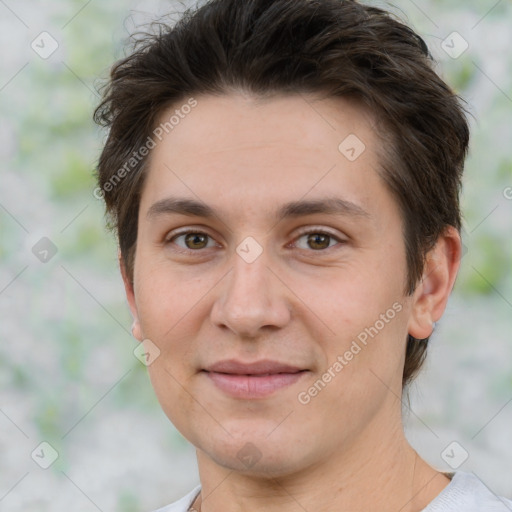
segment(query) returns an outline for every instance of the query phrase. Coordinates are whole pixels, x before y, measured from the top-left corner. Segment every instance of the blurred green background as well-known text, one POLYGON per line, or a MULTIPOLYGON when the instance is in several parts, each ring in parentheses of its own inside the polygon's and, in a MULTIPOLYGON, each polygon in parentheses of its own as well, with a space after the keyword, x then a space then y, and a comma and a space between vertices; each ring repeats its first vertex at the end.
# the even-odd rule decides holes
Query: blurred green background
MULTIPOLYGON (((160 13, 181 12, 187 4, 169 1, 50 1, 38 5, 25 1, 0 2, 0 41, 2 52, 0 72, 0 173, 0 510, 72 510, 149 511, 180 497, 198 482, 193 450, 161 412, 143 366, 132 354, 136 344, 130 333, 131 321, 118 271, 116 241, 104 229, 103 204, 93 196, 93 172, 105 135, 92 123, 92 113, 99 99, 97 91, 113 62, 122 56, 128 34, 160 13), (48 442, 60 456, 47 470, 37 465, 40 442, 48 442), (49 251, 45 263, 32 251, 35 245, 49 251)), ((427 367, 410 390, 411 407, 404 407, 409 438, 422 456, 439 469, 450 469, 440 455, 454 439, 469 453, 460 470, 473 471, 495 492, 512 497, 511 476, 512 446, 512 321, 512 234, 512 4, 508 1, 404 1, 369 3, 390 9, 422 34, 437 60, 439 74, 464 97, 471 112, 472 140, 462 196, 465 253, 453 296, 432 340, 427 367), (469 46, 457 59, 444 50, 455 30, 469 46)))

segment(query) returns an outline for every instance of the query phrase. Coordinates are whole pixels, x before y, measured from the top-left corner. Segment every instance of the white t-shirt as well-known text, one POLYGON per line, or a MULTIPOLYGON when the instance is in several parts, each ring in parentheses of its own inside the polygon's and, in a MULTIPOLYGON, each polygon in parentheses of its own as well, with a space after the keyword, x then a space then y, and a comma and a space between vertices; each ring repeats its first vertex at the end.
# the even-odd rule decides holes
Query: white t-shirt
MULTIPOLYGON (((495 495, 474 474, 459 471, 447 475, 449 476, 453 475, 450 483, 443 490, 422 512, 512 512, 512 501, 495 495)), ((199 484, 189 493, 179 500, 165 507, 159 509, 154 512, 186 512, 202 489, 199 484)))

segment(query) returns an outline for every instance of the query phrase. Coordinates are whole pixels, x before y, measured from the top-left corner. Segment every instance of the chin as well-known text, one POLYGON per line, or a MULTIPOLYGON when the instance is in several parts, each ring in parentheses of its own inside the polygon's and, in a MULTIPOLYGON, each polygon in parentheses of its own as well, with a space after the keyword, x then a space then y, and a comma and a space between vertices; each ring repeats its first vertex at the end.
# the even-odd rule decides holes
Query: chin
POLYGON ((277 456, 274 454, 269 457, 269 451, 265 449, 261 451, 249 442, 242 449, 237 451, 228 453, 215 451, 207 454, 207 456, 220 466, 225 468, 248 476, 266 479, 282 478, 293 474, 300 470, 299 465, 299 461, 294 461, 292 457, 288 456, 277 456))
POLYGON ((292 438, 289 431, 283 429, 279 436, 275 421, 271 429, 266 421, 264 426, 258 432, 252 424, 251 433, 246 432, 231 436, 225 430, 220 438, 204 438, 193 443, 209 458, 219 465, 227 469, 255 477, 268 478, 282 477, 299 471, 309 457, 304 445, 300 445, 297 439, 292 438))

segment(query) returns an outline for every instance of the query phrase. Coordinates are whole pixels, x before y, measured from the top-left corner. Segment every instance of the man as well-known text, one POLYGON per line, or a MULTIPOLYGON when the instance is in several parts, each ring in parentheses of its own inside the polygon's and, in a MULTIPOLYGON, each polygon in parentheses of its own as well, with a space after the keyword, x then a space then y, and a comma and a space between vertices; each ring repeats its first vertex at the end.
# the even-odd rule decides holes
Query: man
POLYGON ((134 322, 132 332, 145 346, 152 384, 165 413, 180 432, 196 447, 201 485, 163 511, 233 512, 238 511, 454 511, 509 510, 512 502, 495 497, 473 474, 440 472, 421 459, 403 435, 400 395, 422 365, 434 323, 441 318, 458 271, 461 252, 459 188, 470 133, 458 98, 434 72, 426 45, 418 35, 383 11, 348 0, 214 0, 184 15, 178 24, 146 38, 130 56, 116 64, 96 119, 111 129, 98 166, 98 184, 119 239, 121 269, 134 322))

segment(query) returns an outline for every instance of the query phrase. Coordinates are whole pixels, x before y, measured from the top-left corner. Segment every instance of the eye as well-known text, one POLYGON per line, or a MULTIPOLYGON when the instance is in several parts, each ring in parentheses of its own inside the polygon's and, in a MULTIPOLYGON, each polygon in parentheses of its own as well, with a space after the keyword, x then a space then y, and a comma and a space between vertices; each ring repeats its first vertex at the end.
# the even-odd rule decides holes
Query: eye
POLYGON ((337 243, 344 243, 344 241, 332 234, 328 232, 319 230, 311 230, 301 233, 297 240, 298 241, 305 238, 305 243, 301 247, 297 241, 294 245, 296 245, 300 249, 305 249, 303 250, 311 249, 315 251, 321 251, 329 248, 333 246, 337 243))
MULTIPOLYGON (((198 231, 189 231, 178 232, 165 240, 165 245, 174 245, 178 247, 178 252, 198 252, 203 249, 213 248, 217 245, 211 236, 204 232, 198 231)), ((302 250, 324 251, 338 244, 343 244, 344 240, 327 231, 316 229, 311 229, 300 234, 296 240, 292 245, 302 250)))
POLYGON ((166 245, 173 243, 177 245, 180 248, 185 250, 185 252, 190 251, 199 251, 197 250, 213 247, 216 245, 212 238, 206 233, 197 231, 184 231, 186 232, 179 233, 165 240, 166 245), (183 245, 177 242, 178 240, 182 240, 183 245), (209 238, 212 243, 211 245, 208 245, 209 238))

